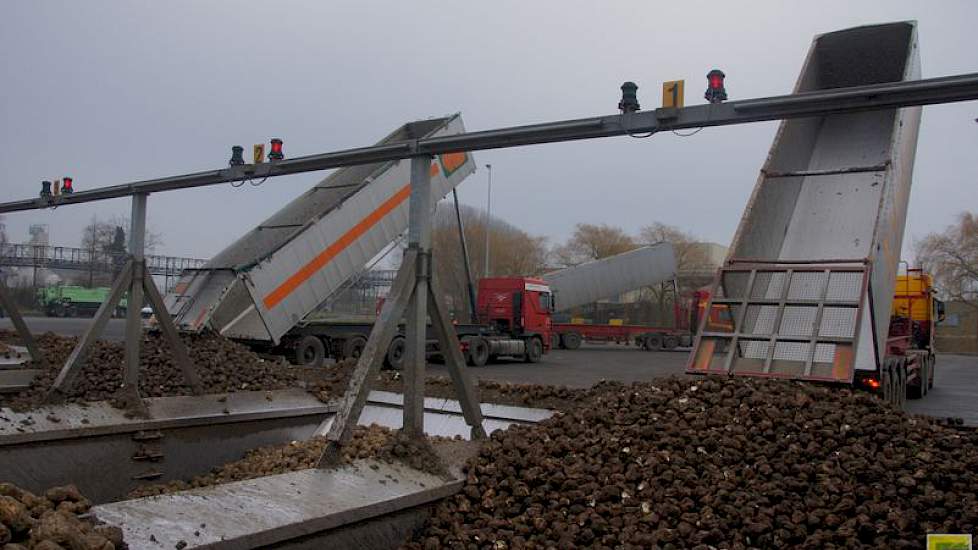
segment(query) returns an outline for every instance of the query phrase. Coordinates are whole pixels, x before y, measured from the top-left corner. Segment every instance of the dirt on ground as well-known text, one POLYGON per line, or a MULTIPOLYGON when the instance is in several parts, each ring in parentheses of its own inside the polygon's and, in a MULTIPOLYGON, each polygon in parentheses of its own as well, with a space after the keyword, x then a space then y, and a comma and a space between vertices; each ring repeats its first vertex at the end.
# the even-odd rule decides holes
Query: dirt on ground
POLYGON ((978 432, 907 415, 864 393, 803 383, 746 379, 669 379, 594 393, 572 409, 534 426, 516 426, 496 434, 467 465, 465 487, 460 493, 439 503, 425 528, 405 548, 923 548, 926 533, 974 533, 978 524, 978 432))
MULTIPOLYGON (((326 445, 325 437, 316 437, 305 441, 294 441, 287 444, 263 447, 250 451, 242 459, 219 466, 210 473, 196 477, 188 481, 174 481, 140 487, 131 492, 129 498, 135 498, 164 494, 316 467, 326 445)), ((439 437, 431 437, 419 441, 405 436, 398 430, 393 430, 377 425, 355 427, 350 442, 342 448, 343 462, 349 464, 356 460, 370 458, 391 463, 402 463, 413 468, 443 477, 448 477, 446 458, 459 455, 457 449, 462 440, 439 437)))
MULTIPOLYGON (((222 393, 252 390, 273 390, 297 386, 298 377, 282 362, 266 361, 244 346, 214 334, 183 335, 192 362, 196 367, 206 393, 222 393)), ((112 400, 123 384, 124 347, 121 343, 97 341, 92 347, 67 397, 68 402, 88 402, 112 400)), ((141 347, 141 367, 139 390, 142 397, 155 397, 193 394, 173 358, 168 342, 161 335, 150 333, 145 335, 141 347)), ((41 405, 58 374, 77 342, 77 338, 46 333, 36 338, 45 356, 47 365, 28 389, 17 393, 0 395, 0 405, 20 411, 32 409, 41 405)), ((14 341, 16 337, 13 333, 0 334, 0 340, 14 341)))
POLYGON ((0 483, 0 544, 4 550, 23 550, 27 549, 50 550, 69 549, 76 550, 111 550, 128 548, 123 541, 123 532, 117 527, 93 524, 85 515, 91 507, 90 501, 80 494, 74 485, 50 488, 42 495, 37 495, 9 483, 0 483))

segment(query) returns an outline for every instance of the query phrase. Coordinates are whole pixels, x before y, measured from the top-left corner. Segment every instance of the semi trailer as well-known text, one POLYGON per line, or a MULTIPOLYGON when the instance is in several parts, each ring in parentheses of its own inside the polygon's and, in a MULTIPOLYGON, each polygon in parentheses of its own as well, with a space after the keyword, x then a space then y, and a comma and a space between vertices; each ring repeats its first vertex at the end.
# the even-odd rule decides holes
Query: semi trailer
MULTIPOLYGON (((782 120, 733 240, 728 256, 716 278, 709 301, 730 307, 732 323, 728 330, 706 330, 702 323, 687 368, 688 372, 801 379, 858 387, 881 392, 886 399, 900 405, 908 387, 929 386, 934 366, 932 349, 925 353, 908 346, 906 329, 891 320, 922 107, 900 108, 782 120)), ((854 28, 815 37, 793 92, 800 93, 844 87, 920 79, 916 23, 902 22, 854 28)))
MULTIPOLYGON (((578 349, 583 342, 626 344, 648 351, 667 351, 689 348, 700 325, 699 321, 705 314, 709 298, 709 289, 699 289, 685 294, 673 293, 672 324, 660 326, 618 323, 611 322, 599 324, 583 322, 579 319, 573 319, 569 322, 554 322, 553 327, 555 344, 561 348, 571 350, 578 349)), ((730 326, 730 309, 723 305, 714 303, 711 308, 707 326, 707 330, 722 330, 730 326)))

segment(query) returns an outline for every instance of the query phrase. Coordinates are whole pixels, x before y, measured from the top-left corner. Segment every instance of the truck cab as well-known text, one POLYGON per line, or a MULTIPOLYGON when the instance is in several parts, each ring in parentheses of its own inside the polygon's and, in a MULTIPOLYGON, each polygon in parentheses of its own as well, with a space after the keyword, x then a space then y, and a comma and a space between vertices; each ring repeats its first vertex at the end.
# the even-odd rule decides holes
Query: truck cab
POLYGON ((552 324, 551 317, 554 305, 549 285, 541 279, 529 277, 493 277, 482 279, 479 283, 476 312, 479 324, 490 327, 494 332, 516 338, 539 337, 545 353, 550 350, 552 324))

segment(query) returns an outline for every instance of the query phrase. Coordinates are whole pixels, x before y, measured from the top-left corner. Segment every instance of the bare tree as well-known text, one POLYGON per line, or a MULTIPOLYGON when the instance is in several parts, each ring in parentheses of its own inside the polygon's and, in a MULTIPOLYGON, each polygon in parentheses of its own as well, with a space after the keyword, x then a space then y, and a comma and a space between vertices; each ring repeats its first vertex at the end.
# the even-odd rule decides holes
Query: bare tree
MULTIPOLYGON (((129 221, 126 217, 118 216, 105 220, 100 220, 93 216, 91 222, 85 227, 81 236, 80 247, 88 252, 90 260, 88 278, 88 287, 97 284, 108 284, 115 272, 121 267, 123 257, 128 249, 128 235, 129 221), (96 271, 99 264, 113 267, 112 274, 96 277, 96 271)), ((163 243, 161 234, 147 229, 145 236, 145 252, 152 253, 163 243)))
MULTIPOLYGON (((117 216, 103 221, 93 217, 91 222, 86 226, 82 234, 80 247, 98 253, 125 253, 128 249, 128 230, 130 225, 129 218, 122 216, 117 216)), ((147 253, 152 253, 163 244, 162 235, 158 232, 147 229, 145 236, 145 243, 144 248, 147 253)))
POLYGON ((929 234, 915 244, 915 254, 917 264, 933 275, 940 293, 945 299, 962 302, 978 310, 978 214, 963 211, 958 217, 957 223, 949 226, 942 232, 929 234))
MULTIPOLYGON (((703 264, 705 260, 694 235, 677 227, 659 222, 641 228, 639 234, 639 241, 644 245, 651 245, 661 243, 668 243, 672 245, 676 257, 677 283, 681 293, 699 286, 702 282, 695 278, 685 276, 690 270, 703 264)), ((672 317, 671 310, 675 303, 675 290, 672 281, 665 281, 644 290, 643 294, 647 293, 652 307, 652 317, 661 323, 672 317)))
MULTIPOLYGON (((451 301, 450 308, 458 315, 467 315, 469 311, 464 265, 454 208, 450 201, 439 204, 433 224, 432 243, 436 274, 446 295, 451 301)), ((493 276, 530 276, 540 274, 545 267, 547 253, 546 238, 533 236, 504 221, 493 217, 491 224, 490 244, 491 248, 491 272, 493 276)), ((485 241, 486 224, 484 211, 465 205, 460 205, 460 209, 473 277, 478 278, 478 274, 484 273, 485 241)))
POLYGON ((575 226, 575 231, 565 244, 553 248, 551 254, 555 263, 561 266, 568 267, 622 253, 633 249, 638 246, 634 239, 621 228, 605 224, 597 225, 580 223, 575 226))
POLYGON ((5 225, 3 216, 0 216, 0 244, 8 244, 8 239, 6 231, 6 227, 5 225))

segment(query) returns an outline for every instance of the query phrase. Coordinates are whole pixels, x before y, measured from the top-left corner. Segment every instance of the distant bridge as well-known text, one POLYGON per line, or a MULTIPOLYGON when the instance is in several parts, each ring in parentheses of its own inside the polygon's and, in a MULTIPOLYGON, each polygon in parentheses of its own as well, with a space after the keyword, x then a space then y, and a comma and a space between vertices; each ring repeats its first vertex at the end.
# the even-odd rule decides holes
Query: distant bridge
MULTIPOLYGON (((127 258, 126 254, 113 254, 81 248, 7 243, 9 244, 0 244, 0 267, 25 267, 102 272, 113 272, 121 268, 127 258)), ((176 277, 184 270, 202 267, 208 260, 204 259, 159 255, 146 255, 146 268, 153 275, 176 277)))

